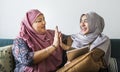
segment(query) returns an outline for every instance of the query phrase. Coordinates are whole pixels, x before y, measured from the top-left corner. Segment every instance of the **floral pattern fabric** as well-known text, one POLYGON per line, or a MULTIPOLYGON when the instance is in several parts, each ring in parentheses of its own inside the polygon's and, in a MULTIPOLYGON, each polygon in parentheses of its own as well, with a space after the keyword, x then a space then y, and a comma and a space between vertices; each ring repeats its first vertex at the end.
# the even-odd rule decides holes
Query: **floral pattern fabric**
POLYGON ((13 53, 16 64, 14 71, 15 72, 24 72, 25 71, 25 67, 30 66, 32 66, 33 62, 32 64, 33 60, 33 57, 34 53, 29 49, 27 45, 24 41, 23 39, 19 38, 18 38, 14 40, 12 49, 12 53, 13 53))

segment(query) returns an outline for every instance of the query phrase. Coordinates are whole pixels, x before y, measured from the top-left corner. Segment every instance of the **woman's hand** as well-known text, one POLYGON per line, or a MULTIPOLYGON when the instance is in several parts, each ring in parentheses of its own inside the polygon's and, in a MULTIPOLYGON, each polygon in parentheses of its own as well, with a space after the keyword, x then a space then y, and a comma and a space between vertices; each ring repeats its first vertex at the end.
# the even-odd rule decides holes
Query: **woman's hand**
POLYGON ((70 63, 72 62, 68 61, 67 62, 64 66, 66 66, 70 63))
POLYGON ((71 47, 67 45, 62 42, 62 35, 63 34, 59 33, 60 42, 60 46, 65 50, 67 50, 71 47))
POLYGON ((59 46, 59 37, 58 26, 56 26, 55 31, 54 39, 53 44, 56 48, 57 47, 59 46))
POLYGON ((64 45, 62 41, 62 34, 60 32, 59 37, 60 41, 60 45, 63 49, 64 46, 62 45, 64 45))

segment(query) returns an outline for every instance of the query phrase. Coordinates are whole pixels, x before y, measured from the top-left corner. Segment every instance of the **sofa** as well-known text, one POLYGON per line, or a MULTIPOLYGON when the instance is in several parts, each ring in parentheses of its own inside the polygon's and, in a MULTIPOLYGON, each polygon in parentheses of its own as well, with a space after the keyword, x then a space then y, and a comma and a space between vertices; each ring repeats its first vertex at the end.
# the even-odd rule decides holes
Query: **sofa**
MULTIPOLYGON (((0 72, 13 72, 15 65, 14 67, 15 63, 12 55, 12 50, 11 50, 13 42, 13 39, 6 39, 0 38, 0 72)), ((111 39, 111 55, 109 68, 109 72, 120 72, 120 39, 111 39)))

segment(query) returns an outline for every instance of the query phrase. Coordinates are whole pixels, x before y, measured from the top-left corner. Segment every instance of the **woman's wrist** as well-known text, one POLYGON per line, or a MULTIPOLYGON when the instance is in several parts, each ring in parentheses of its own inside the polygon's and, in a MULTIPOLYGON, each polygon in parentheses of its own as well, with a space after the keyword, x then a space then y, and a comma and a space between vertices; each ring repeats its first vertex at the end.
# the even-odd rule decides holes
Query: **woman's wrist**
POLYGON ((67 50, 71 47, 67 45, 63 43, 62 43, 61 47, 65 50, 67 50))
POLYGON ((51 47, 45 48, 45 52, 48 54, 51 54, 57 47, 54 45, 49 46, 51 47))

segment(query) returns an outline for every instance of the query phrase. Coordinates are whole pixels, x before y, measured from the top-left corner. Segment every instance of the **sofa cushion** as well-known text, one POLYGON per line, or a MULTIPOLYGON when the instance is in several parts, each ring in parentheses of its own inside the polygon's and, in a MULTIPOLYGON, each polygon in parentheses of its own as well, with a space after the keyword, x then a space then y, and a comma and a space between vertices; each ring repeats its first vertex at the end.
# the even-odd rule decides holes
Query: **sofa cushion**
POLYGON ((120 58, 115 60, 117 60, 118 69, 118 72, 120 72, 120 58))
POLYGON ((118 58, 119 60, 120 56, 120 39, 111 39, 111 57, 118 58))
POLYGON ((14 64, 14 62, 12 54, 12 50, 10 49, 12 49, 12 45, 7 45, 9 46, 0 47, 0 71, 3 72, 13 72, 14 64))

